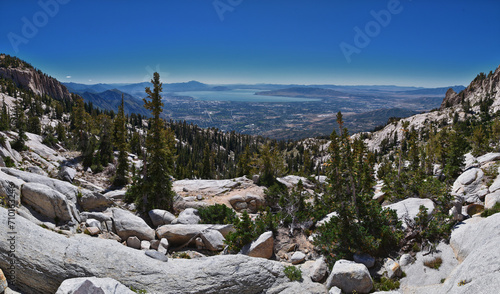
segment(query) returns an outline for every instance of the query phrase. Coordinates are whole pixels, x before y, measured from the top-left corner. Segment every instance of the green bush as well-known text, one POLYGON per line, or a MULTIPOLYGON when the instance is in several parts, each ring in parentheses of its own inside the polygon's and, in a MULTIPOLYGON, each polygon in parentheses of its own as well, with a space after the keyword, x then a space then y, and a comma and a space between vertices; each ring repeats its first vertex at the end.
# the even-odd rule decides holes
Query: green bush
POLYGON ((15 163, 14 162, 10 156, 7 156, 3 158, 4 160, 4 162, 6 167, 15 167, 15 163))
POLYGON ((363 210, 368 212, 365 214, 361 214, 358 220, 346 217, 342 218, 333 216, 329 222, 318 228, 314 243, 325 257, 329 265, 332 267, 336 260, 344 258, 351 259, 354 253, 361 252, 367 253, 373 256, 382 256, 394 249, 396 249, 403 235, 401 228, 401 222, 398 221, 397 216, 394 210, 382 209, 380 205, 374 201, 365 199, 366 206, 363 210))
POLYGON ((146 294, 147 292, 146 290, 142 289, 137 289, 132 286, 131 285, 130 290, 136 293, 142 294, 146 294))
POLYGON ((225 205, 221 204, 217 204, 209 206, 200 208, 199 207, 198 212, 201 219, 201 223, 206 224, 233 224, 237 218, 236 213, 230 208, 225 205))
POLYGON ((284 272, 287 277, 290 281, 301 281, 302 279, 302 271, 298 268, 292 265, 291 266, 287 266, 284 268, 284 272))
POLYGON ((255 223, 251 220, 247 212, 245 210, 242 214, 241 219, 237 218, 235 219, 234 224, 235 232, 230 232, 226 237, 225 243, 229 246, 229 251, 235 253, 239 252, 244 246, 250 243, 259 236, 263 233, 267 231, 273 231, 274 235, 277 231, 277 224, 276 217, 268 210, 256 219, 255 223))
POLYGON ((374 282, 374 289, 377 291, 389 291, 397 289, 400 287, 400 282, 397 280, 387 278, 383 276, 379 278, 381 279, 375 279, 374 282))
POLYGON ((500 203, 496 203, 493 207, 489 209, 485 209, 481 214, 481 217, 488 217, 496 213, 500 212, 500 203))

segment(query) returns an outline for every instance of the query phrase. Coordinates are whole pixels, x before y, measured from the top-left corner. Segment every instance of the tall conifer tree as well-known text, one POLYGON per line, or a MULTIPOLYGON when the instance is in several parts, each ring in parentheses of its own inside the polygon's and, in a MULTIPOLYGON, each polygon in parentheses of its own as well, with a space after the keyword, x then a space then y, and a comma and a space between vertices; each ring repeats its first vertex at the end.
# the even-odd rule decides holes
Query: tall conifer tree
POLYGON ((128 166, 127 156, 126 127, 126 122, 124 112, 124 99, 122 93, 122 101, 117 115, 115 119, 115 146, 119 149, 118 162, 117 169, 113 184, 117 186, 121 186, 127 184, 128 180, 127 178, 128 166))
POLYGON ((153 90, 146 86, 146 92, 149 96, 144 99, 145 108, 151 111, 153 116, 150 120, 150 126, 146 140, 146 148, 147 152, 143 172, 143 178, 139 180, 135 181, 135 185, 129 189, 129 196, 126 198, 135 200, 141 209, 148 211, 152 209, 162 209, 173 210, 173 198, 172 183, 170 175, 173 171, 174 157, 173 153, 174 147, 174 138, 172 132, 166 129, 164 122, 160 117, 163 105, 161 98, 162 84, 158 73, 154 73, 154 78, 150 81, 153 85, 153 90))

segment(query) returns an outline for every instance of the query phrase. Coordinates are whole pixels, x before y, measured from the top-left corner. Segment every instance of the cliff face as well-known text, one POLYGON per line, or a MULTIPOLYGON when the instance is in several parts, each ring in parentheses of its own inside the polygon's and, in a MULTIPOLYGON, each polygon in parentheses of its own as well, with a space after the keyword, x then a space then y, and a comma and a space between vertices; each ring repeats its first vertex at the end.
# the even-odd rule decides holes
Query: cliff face
POLYGON ((17 86, 27 89, 29 89, 38 95, 48 95, 58 100, 67 100, 71 99, 71 95, 65 86, 55 79, 46 75, 30 66, 22 62, 14 65, 8 63, 4 61, 8 58, 12 59, 12 57, 6 57, 6 55, 0 55, 0 77, 13 80, 17 86))
POLYGON ((469 86, 458 94, 451 88, 447 91, 445 98, 442 103, 440 111, 436 111, 419 114, 406 118, 402 119, 397 122, 389 124, 381 130, 370 134, 369 139, 366 139, 365 142, 371 151, 379 150, 384 140, 394 138, 395 133, 397 133, 397 138, 401 138, 404 136, 403 131, 403 122, 409 122, 409 128, 414 128, 419 130, 427 126, 431 122, 445 122, 449 124, 453 123, 452 114, 458 113, 460 118, 464 118, 465 114, 462 108, 462 101, 469 101, 472 112, 479 113, 480 109, 479 102, 483 99, 492 99, 492 104, 489 109, 490 113, 495 113, 500 110, 500 65, 495 71, 488 74, 481 73, 471 82, 469 86))
POLYGON ((487 75, 483 73, 479 74, 470 84, 466 89, 457 94, 450 88, 447 92, 444 100, 441 105, 441 109, 454 106, 460 104, 464 100, 469 100, 470 104, 473 105, 480 101, 481 99, 490 98, 494 100, 493 108, 497 110, 500 109, 500 66, 494 71, 487 75))

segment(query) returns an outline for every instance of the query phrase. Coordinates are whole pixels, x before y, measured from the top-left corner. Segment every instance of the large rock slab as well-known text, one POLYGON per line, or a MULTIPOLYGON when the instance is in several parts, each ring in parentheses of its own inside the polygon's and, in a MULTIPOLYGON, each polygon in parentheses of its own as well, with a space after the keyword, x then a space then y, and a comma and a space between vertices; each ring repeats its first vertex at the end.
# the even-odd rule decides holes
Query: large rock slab
POLYGON ((92 192, 88 190, 77 187, 67 182, 32 173, 26 172, 11 168, 1 168, 2 172, 18 178, 26 182, 30 182, 42 184, 47 186, 61 193, 74 203, 76 204, 78 198, 92 192))
POLYGON ((496 203, 500 203, 500 191, 496 191, 496 192, 486 195, 485 199, 485 203, 484 208, 487 209, 491 209, 496 203))
POLYGON ((425 206, 428 210, 427 213, 430 214, 434 211, 435 205, 433 201, 429 199, 413 198, 409 198, 390 205, 383 207, 387 209, 392 209, 396 211, 399 220, 403 220, 403 227, 407 226, 406 225, 405 219, 408 218, 411 220, 415 219, 415 218, 419 212, 419 209, 421 205, 425 206))
POLYGON ((467 170, 458 177, 455 181, 452 188, 451 195, 458 195, 464 198, 466 202, 478 202, 488 193, 488 189, 483 182, 484 172, 479 168, 472 168, 467 170))
POLYGON ((246 180, 243 178, 238 178, 233 180, 228 179, 226 180, 181 180, 173 182, 173 190, 177 193, 186 192, 202 194, 207 195, 218 195, 231 190, 239 186, 239 182, 246 180))
POLYGON ((127 287, 115 280, 110 278, 84 277, 86 278, 78 278, 68 279, 62 282, 56 293, 57 294, 70 294, 85 293, 108 294, 132 294, 136 293, 132 291, 127 287))
MULTIPOLYGON (((6 140, 5 144, 0 144, 0 157, 4 158, 9 157, 15 162, 21 162, 22 160, 22 158, 20 154, 16 150, 12 149, 10 144, 9 141, 10 140, 6 140)), ((1 134, 0 134, 1 137, 3 135, 1 134)), ((17 136, 17 132, 15 135, 17 136)))
POLYGON ((131 236, 135 236, 142 240, 151 240, 155 239, 155 231, 141 218, 125 210, 115 208, 112 209, 113 219, 114 224, 117 235, 124 240, 131 236))
POLYGON ((22 201, 36 211, 45 216, 52 219, 57 219, 63 222, 67 222, 72 221, 76 224, 75 220, 79 222, 80 220, 79 212, 73 202, 69 201, 64 195, 53 189, 45 185, 36 183, 25 183, 22 188, 22 201))
POLYGON ((9 206, 14 205, 19 206, 21 202, 21 187, 26 182, 16 177, 12 176, 0 171, 0 198, 4 198, 6 202, 5 204, 9 206), (11 203, 7 203, 10 199, 11 203))
POLYGON ((194 241, 195 236, 201 236, 202 232, 210 229, 219 231, 224 237, 230 232, 234 231, 233 225, 211 225, 199 224, 191 225, 178 224, 174 225, 166 225, 159 227, 156 231, 157 239, 166 238, 169 244, 175 246, 179 246, 185 244, 191 240, 194 241))
POLYGON ((314 189, 314 186, 307 178, 299 176, 291 175, 287 175, 287 176, 275 179, 279 182, 283 184, 288 188, 292 188, 297 186, 300 180, 301 182, 302 180, 303 187, 307 188, 308 189, 314 189))
POLYGON ((493 239, 500 236, 500 212, 487 218, 476 217, 466 220, 462 223, 459 223, 453 231, 451 235, 450 244, 453 249, 458 260, 461 262, 472 252, 478 248, 488 243, 493 239))
POLYGON ((233 208, 237 211, 241 211, 246 210, 250 211, 252 213, 256 213, 260 207, 262 207, 265 203, 265 199, 261 196, 249 193, 248 193, 244 196, 240 195, 236 195, 232 196, 229 200, 229 202, 233 208))
POLYGON ((496 161, 500 160, 500 153, 487 153, 487 154, 477 157, 477 162, 481 165, 494 161, 496 161))
POLYGON ((265 292, 267 294, 327 294, 328 292, 325 286, 321 284, 313 282, 309 278, 304 278, 304 281, 299 282, 297 281, 285 283, 272 288, 265 292))
POLYGON ((43 139, 43 137, 39 135, 27 132, 25 133, 28 138, 25 143, 27 147, 28 147, 34 152, 43 158, 44 158, 50 161, 61 162, 67 159, 63 157, 58 154, 54 149, 50 148, 44 144, 42 143, 43 139))
POLYGON ((262 234, 255 240, 250 244, 245 245, 241 251, 242 254, 254 257, 266 258, 267 259, 271 258, 274 252, 274 243, 273 232, 269 231, 262 234))
POLYGON ((369 271, 365 265, 346 260, 341 259, 335 263, 329 276, 326 283, 327 289, 335 286, 339 287, 343 292, 350 293, 354 291, 358 293, 368 293, 372 290, 373 286, 373 282, 370 275, 369 271))
MULTIPOLYGON (((497 236, 491 236, 485 243, 473 250, 457 268, 451 273, 437 293, 455 293, 459 294, 474 293, 497 293, 500 288, 500 238, 497 232, 497 236)), ((500 219, 500 214, 495 221, 497 223, 500 219)))
MULTIPOLYGON (((271 288, 288 281, 283 272, 284 268, 281 263, 259 258, 253 258, 242 255, 223 255, 193 260, 179 259, 170 259, 167 263, 150 258, 141 251, 126 247, 115 241, 89 237, 85 235, 77 235, 69 237, 44 229, 20 217, 15 220, 19 237, 16 250, 17 273, 16 271, 17 286, 25 293, 55 293, 62 282, 66 279, 91 276, 112 278, 126 286, 145 290, 149 293, 204 293, 208 294, 223 293, 239 293, 243 294, 264 293, 271 288)), ((8 230, 0 230, 0 269, 7 269, 10 264, 8 237, 8 230)), ((7 221, 8 211, 0 207, 0 224, 7 221)))
POLYGON ((416 259, 414 259, 408 254, 401 257, 400 264, 407 276, 400 280, 400 285, 404 292, 405 293, 428 293, 421 287, 428 287, 434 285, 441 285, 441 281, 447 278, 454 269, 459 264, 455 256, 451 247, 443 242, 440 242, 436 248, 436 251, 431 253, 423 251, 416 254, 416 259), (442 259, 442 264, 438 269, 430 268, 424 265, 425 261, 430 261, 439 257, 442 259))

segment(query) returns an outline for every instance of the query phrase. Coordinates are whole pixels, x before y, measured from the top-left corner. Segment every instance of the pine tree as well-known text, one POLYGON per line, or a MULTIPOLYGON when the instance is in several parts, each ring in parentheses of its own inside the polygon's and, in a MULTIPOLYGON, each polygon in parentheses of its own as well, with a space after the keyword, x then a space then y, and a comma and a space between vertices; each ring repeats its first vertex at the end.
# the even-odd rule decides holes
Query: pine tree
POLYGON ((127 152, 126 133, 126 122, 124 112, 124 99, 122 93, 122 101, 117 115, 115 119, 115 125, 114 123, 116 137, 115 138, 115 145, 119 150, 117 171, 113 183, 116 186, 122 186, 127 184, 128 182, 127 174, 128 170, 127 152))
POLYGON ((154 78, 150 81, 153 85, 153 90, 146 86, 147 98, 144 98, 145 108, 151 111, 153 116, 149 122, 150 127, 147 135, 146 146, 147 151, 142 180, 137 181, 137 184, 130 189, 128 199, 134 199, 140 208, 146 211, 153 209, 164 209, 173 211, 173 199, 172 182, 170 175, 173 171, 174 157, 173 153, 174 147, 174 138, 172 132, 165 129, 164 121, 160 117, 163 105, 160 94, 162 90, 162 84, 158 73, 154 73, 154 78))
POLYGON ((2 109, 2 110, 0 114, 0 131, 6 131, 10 129, 10 117, 8 109, 4 99, 3 98, 2 109))
POLYGON ((26 133, 25 135, 26 129, 26 118, 23 107, 19 101, 16 101, 15 112, 15 126, 18 133, 18 135, 17 139, 13 142, 12 147, 13 148, 18 151, 23 151, 27 149, 25 142, 27 138, 26 133))
POLYGON ((212 174, 212 164, 210 148, 208 143, 205 143, 205 145, 203 153, 202 170, 202 174, 201 177, 205 179, 210 179, 212 174))
POLYGON ((383 210, 379 203, 372 200, 373 192, 373 157, 369 153, 363 141, 359 139, 352 140, 343 124, 342 114, 339 112, 336 117, 340 128, 340 136, 334 130, 331 135, 330 154, 330 159, 327 172, 330 185, 327 193, 323 198, 323 204, 330 211, 335 211, 337 216, 332 217, 330 222, 320 227, 317 231, 318 235, 315 239, 315 243, 331 265, 339 258, 351 257, 353 253, 361 252, 376 255, 397 245, 400 237, 399 226, 395 212, 390 210, 383 210))

